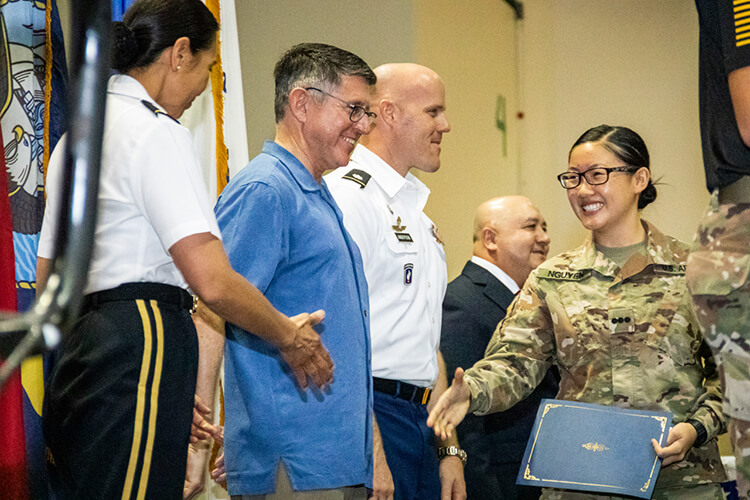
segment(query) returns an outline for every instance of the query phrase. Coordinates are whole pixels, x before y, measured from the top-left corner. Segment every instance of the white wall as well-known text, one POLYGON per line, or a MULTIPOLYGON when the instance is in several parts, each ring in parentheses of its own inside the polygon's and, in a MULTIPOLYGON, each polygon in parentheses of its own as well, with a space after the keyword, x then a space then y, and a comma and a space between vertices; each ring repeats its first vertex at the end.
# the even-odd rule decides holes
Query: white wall
POLYGON ((497 0, 473 0, 469 2, 458 2, 454 0, 417 0, 417 29, 416 62, 432 68, 440 74, 446 86, 447 115, 452 129, 443 139, 440 171, 433 174, 418 175, 430 188, 432 193, 426 211, 440 229, 445 243, 449 279, 459 274, 472 252, 472 228, 474 211, 481 202, 493 197, 517 193, 519 186, 519 124, 515 114, 519 106, 518 93, 517 27, 513 10, 504 2, 497 0), (499 95, 506 100, 506 134, 496 127, 496 106, 499 95))
MULTIPOLYGON (((662 180, 657 201, 643 212, 645 217, 673 236, 690 241, 708 199, 704 185, 698 123, 697 56, 697 17, 693 0, 524 0, 525 20, 516 23, 510 8, 502 0, 473 0, 467 3, 448 0, 291 0, 236 0, 250 158, 259 153, 263 140, 274 137, 272 66, 284 50, 301 41, 322 41, 356 52, 374 67, 385 62, 412 61, 433 67, 445 78, 449 116, 454 130, 444 138, 443 165, 439 173, 421 177, 434 191, 427 210, 444 233, 450 277, 457 275, 470 253, 471 221, 476 204, 491 196, 518 193, 530 196, 541 208, 549 223, 553 254, 576 246, 585 235, 554 176, 566 168, 568 148, 585 129, 603 123, 627 125, 642 134, 651 152, 653 176, 662 180), (500 132, 494 126, 495 99, 499 93, 507 97, 507 156, 502 156, 500 132)), ((66 35, 70 0, 58 2, 66 35)))
POLYGON ((274 138, 273 100, 274 96, 273 67, 281 55, 295 44, 303 42, 317 42, 328 43, 350 51, 361 57, 372 67, 386 62, 409 61, 414 60, 414 13, 411 1, 395 0, 314 0, 284 0, 280 1, 256 0, 236 0, 246 116, 249 152, 250 159, 261 152, 263 140, 274 138))
POLYGON ((626 125, 641 134, 650 150, 653 177, 662 179, 656 202, 644 210, 643 215, 666 232, 684 240, 690 240, 708 200, 708 194, 704 186, 699 130, 697 61, 698 41, 698 22, 694 4, 691 0, 535 0, 524 2, 526 13, 521 36, 521 109, 525 112, 521 149, 522 178, 521 191, 536 200, 549 222, 553 254, 579 244, 585 233, 570 209, 563 190, 554 176, 567 168, 567 151, 584 130, 599 124, 626 125))

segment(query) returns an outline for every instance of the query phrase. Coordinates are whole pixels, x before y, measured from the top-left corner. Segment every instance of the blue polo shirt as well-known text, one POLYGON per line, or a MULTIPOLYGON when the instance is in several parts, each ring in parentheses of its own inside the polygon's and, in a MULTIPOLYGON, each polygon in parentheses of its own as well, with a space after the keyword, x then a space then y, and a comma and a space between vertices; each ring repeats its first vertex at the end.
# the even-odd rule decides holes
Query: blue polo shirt
POLYGON ((227 324, 225 356, 225 458, 229 494, 264 494, 273 492, 277 467, 282 460, 296 490, 327 489, 372 483, 372 393, 367 286, 359 250, 344 228, 342 215, 323 181, 320 185, 294 156, 275 142, 266 141, 262 152, 232 179, 219 198, 215 211, 232 267, 256 286, 279 311, 290 316, 322 309, 326 312, 325 320, 316 328, 335 365, 334 381, 324 393, 312 387, 303 392, 298 388, 288 367, 271 344, 234 325, 227 324))

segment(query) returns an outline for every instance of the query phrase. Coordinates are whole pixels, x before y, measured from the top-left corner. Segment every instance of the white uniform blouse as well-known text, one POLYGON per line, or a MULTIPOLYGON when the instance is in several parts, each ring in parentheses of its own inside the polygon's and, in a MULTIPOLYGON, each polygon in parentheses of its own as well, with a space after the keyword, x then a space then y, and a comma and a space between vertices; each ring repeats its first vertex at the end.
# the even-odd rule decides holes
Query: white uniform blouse
MULTIPOLYGON (((163 113, 157 113, 145 105, 143 100, 159 108, 139 82, 127 75, 114 75, 109 80, 94 249, 85 294, 110 289, 127 282, 155 282, 187 288, 186 283, 170 257, 169 248, 180 240, 190 235, 209 232, 220 239, 220 234, 203 179, 190 133, 187 129, 163 113)), ((59 205, 65 136, 52 154, 47 175, 47 202, 38 250, 38 257, 52 258, 59 205)))
POLYGON ((325 177, 329 189, 343 212, 345 226, 360 248, 369 289, 371 318, 372 360, 372 376, 406 382, 422 387, 433 386, 438 374, 437 357, 442 319, 442 304, 447 284, 447 271, 444 251, 435 224, 423 213, 430 191, 421 181, 411 174, 402 177, 378 156, 363 146, 357 145, 348 166, 340 168, 325 177), (343 178, 353 169, 358 169, 370 176, 364 187, 355 181, 343 178))

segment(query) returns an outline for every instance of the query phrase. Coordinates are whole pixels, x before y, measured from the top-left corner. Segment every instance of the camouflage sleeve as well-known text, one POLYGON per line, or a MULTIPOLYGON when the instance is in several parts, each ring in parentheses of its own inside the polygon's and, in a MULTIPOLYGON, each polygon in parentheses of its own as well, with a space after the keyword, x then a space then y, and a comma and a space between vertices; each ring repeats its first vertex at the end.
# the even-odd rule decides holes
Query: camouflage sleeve
POLYGON ((484 359, 480 360, 466 372, 466 379, 471 391, 471 403, 469 411, 481 415, 506 410, 527 397, 541 381, 552 363, 555 349, 554 333, 550 316, 544 298, 540 296, 535 271, 527 281, 523 289, 510 306, 506 318, 499 324, 488 345, 484 359))
MULTIPOLYGON (((711 350, 705 341, 701 338, 701 343, 698 354, 699 360, 703 364, 704 382, 705 391, 696 402, 690 418, 700 421, 707 431, 707 440, 710 440, 722 433, 726 432, 726 424, 722 407, 722 397, 720 381, 720 377, 711 350)), ((693 327, 697 329, 697 323, 692 322, 693 327)))

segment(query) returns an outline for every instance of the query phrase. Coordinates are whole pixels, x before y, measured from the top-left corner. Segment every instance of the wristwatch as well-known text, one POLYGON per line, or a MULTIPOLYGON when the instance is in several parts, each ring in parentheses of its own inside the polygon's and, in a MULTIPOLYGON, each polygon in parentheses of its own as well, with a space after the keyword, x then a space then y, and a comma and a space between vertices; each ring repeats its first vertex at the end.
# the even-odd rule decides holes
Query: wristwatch
POLYGON ((687 423, 693 426, 696 431, 697 435, 695 442, 693 443, 693 447, 699 447, 706 443, 707 439, 707 432, 705 428, 701 422, 697 420, 693 419, 688 419, 687 423))
POLYGON ((448 456, 454 456, 458 457, 461 461, 463 466, 465 466, 467 462, 467 453, 462 449, 458 447, 454 446, 450 446, 446 447, 438 447, 438 460, 442 459, 448 456))

